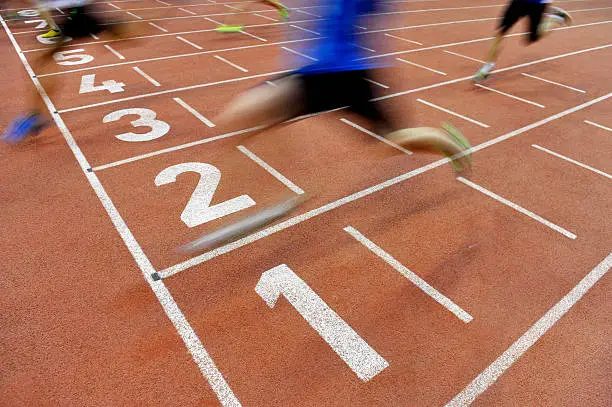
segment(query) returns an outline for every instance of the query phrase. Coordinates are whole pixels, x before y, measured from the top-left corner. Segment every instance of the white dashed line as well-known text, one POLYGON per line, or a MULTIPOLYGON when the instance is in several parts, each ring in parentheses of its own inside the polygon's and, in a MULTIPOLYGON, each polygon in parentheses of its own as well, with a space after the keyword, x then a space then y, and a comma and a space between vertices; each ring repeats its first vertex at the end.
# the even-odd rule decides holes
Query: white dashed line
POLYGON ((187 10, 183 8, 178 8, 178 10, 182 11, 188 14, 195 15, 196 15, 198 14, 192 11, 188 10, 187 10))
POLYGON ((293 192, 299 195, 304 194, 304 191, 283 175, 282 174, 244 146, 240 145, 241 146, 237 146, 238 150, 239 150, 248 157, 264 169, 293 192))
POLYGON ((308 29, 295 25, 291 25, 289 26, 306 32, 308 32, 319 36, 320 34, 319 32, 312 30, 308 29))
POLYGON ((125 13, 131 16, 140 20, 144 19, 143 18, 131 12, 127 12, 125 13))
POLYGON ((317 59, 304 54, 287 47, 280 47, 283 49, 289 52, 303 57, 312 61, 318 61, 317 59))
POLYGON ((243 72, 248 72, 248 70, 247 69, 229 61, 226 59, 218 55, 213 56, 217 59, 222 61, 232 66, 237 69, 241 70, 243 72))
POLYGON ((436 109, 447 113, 472 123, 484 128, 489 128, 490 126, 481 122, 475 120, 445 108, 441 107, 430 102, 426 101, 422 99, 417 99, 417 101, 421 103, 436 109))
POLYGON ((215 124, 201 114, 181 99, 181 98, 176 97, 172 99, 188 111, 198 119, 210 128, 215 127, 215 124))
POLYGON ((446 50, 443 52, 453 55, 466 59, 481 63, 483 64, 487 62, 485 61, 474 58, 461 54, 446 50))
POLYGON ((532 75, 531 75, 524 73, 520 73, 524 76, 542 81, 548 83, 552 84, 572 90, 581 93, 586 93, 586 91, 566 85, 556 82, 545 79, 532 75))
POLYGON ((202 47, 180 36, 176 36, 176 38, 189 45, 190 45, 195 48, 200 50, 204 49, 202 47))
POLYGON ((247 32, 243 30, 242 30, 239 32, 245 35, 249 36, 263 42, 267 42, 267 40, 258 36, 255 35, 247 32))
POLYGON ((588 124, 599 128, 605 130, 612 132, 612 128, 609 128, 605 126, 599 124, 588 120, 584 120, 584 122, 588 124))
POLYGON ((256 13, 254 15, 259 17, 262 18, 266 19, 270 21, 278 22, 280 20, 271 17, 256 13))
POLYGON ((385 36, 386 36, 400 40, 422 46, 423 44, 419 42, 407 39, 393 35, 389 34, 385 34, 385 36))
POLYGON ((154 23, 150 22, 149 24, 155 28, 159 29, 160 31, 168 33, 169 31, 166 29, 154 23))
POLYGON ((387 89, 390 87, 388 86, 383 84, 375 81, 368 78, 364 78, 366 81, 376 85, 385 89, 387 89))
POLYGON ((532 148, 533 147, 556 157, 564 160, 579 166, 593 172, 603 176, 609 179, 612 179, 612 175, 600 170, 594 168, 582 163, 545 148, 535 144, 532 144, 532 148))
POLYGON ((533 105, 541 108, 545 108, 545 106, 535 102, 510 94, 479 84, 474 85, 476 86, 489 91, 500 94, 513 99, 521 101, 525 103, 533 105))
POLYGON ((413 62, 407 61, 401 58, 396 58, 398 61, 424 69, 438 74, 446 76, 447 74, 443 72, 427 67, 417 64, 413 62))
POLYGON ((121 10, 121 8, 112 3, 108 2, 107 4, 112 7, 116 9, 121 10))
POLYGON ((148 81, 152 84, 157 87, 161 86, 161 84, 154 79, 139 68, 140 67, 134 66, 133 69, 135 71, 145 78, 148 81))
POLYGON ((340 121, 370 136, 375 138, 380 141, 408 155, 412 155, 412 152, 387 139, 356 124, 344 118, 341 118, 340 121))
POLYGON ((109 45, 105 45, 103 46, 107 49, 120 59, 122 60, 126 59, 125 57, 115 50, 109 45))

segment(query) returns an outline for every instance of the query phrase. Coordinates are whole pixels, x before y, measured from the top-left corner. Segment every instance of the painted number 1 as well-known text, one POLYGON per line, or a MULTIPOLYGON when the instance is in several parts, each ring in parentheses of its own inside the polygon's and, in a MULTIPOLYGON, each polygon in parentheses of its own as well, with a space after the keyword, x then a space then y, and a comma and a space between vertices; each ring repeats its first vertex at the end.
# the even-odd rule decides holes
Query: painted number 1
POLYGON ((287 266, 283 264, 264 272, 255 288, 255 290, 267 304, 270 308, 274 307, 278 298, 283 295, 303 318, 311 325, 361 380, 368 381, 387 367, 389 363, 375 351, 298 276, 287 266))

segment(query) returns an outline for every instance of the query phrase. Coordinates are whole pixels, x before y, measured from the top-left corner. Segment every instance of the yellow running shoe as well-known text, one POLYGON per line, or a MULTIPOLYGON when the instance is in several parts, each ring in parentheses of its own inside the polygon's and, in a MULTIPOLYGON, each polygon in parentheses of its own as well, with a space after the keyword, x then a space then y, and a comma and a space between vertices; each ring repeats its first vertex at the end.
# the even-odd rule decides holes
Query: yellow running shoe
POLYGON ((51 29, 47 32, 48 33, 42 34, 42 38, 53 38, 61 36, 61 30, 51 29))
POLYGON ((217 32, 228 33, 238 32, 242 31, 244 26, 240 25, 223 25, 221 26, 220 26, 215 29, 217 32))

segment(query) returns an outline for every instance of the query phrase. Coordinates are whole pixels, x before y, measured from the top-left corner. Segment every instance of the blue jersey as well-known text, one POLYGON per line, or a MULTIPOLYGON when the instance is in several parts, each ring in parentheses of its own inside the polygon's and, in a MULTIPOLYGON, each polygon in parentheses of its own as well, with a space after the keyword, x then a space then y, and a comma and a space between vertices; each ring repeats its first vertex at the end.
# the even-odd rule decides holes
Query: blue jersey
POLYGON ((364 36, 357 34, 355 25, 357 25, 361 16, 374 11, 377 5, 377 0, 329 0, 325 4, 325 13, 317 29, 322 37, 314 42, 314 44, 304 48, 304 53, 318 60, 312 64, 302 68, 297 72, 310 73, 337 72, 339 71, 360 70, 371 68, 372 64, 360 59, 364 57, 363 49, 358 46, 364 36))

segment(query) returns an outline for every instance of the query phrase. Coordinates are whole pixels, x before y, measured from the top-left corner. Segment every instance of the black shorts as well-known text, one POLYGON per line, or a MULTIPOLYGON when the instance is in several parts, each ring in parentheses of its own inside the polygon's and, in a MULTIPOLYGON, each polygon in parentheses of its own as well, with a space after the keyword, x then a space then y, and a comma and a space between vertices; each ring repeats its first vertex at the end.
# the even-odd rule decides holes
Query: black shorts
POLYGON ((504 12, 499 28, 502 35, 515 25, 518 20, 523 17, 528 16, 530 21, 529 25, 530 29, 529 37, 529 41, 533 42, 537 41, 539 37, 539 33, 538 29, 544 13, 546 9, 547 4, 543 3, 536 3, 523 0, 512 0, 504 12))
POLYGON ((301 73, 293 74, 300 80, 305 97, 306 109, 306 115, 339 108, 346 107, 377 125, 383 125, 389 128, 389 120, 372 100, 375 96, 370 82, 366 81, 369 77, 368 72, 363 70, 351 71, 332 72, 322 73, 301 73))
POLYGON ((90 34, 97 34, 104 30, 99 20, 94 17, 94 14, 87 14, 91 12, 90 7, 84 6, 86 7, 77 7, 68 10, 69 12, 66 18, 59 25, 63 35, 73 38, 82 38, 90 36, 90 34))

